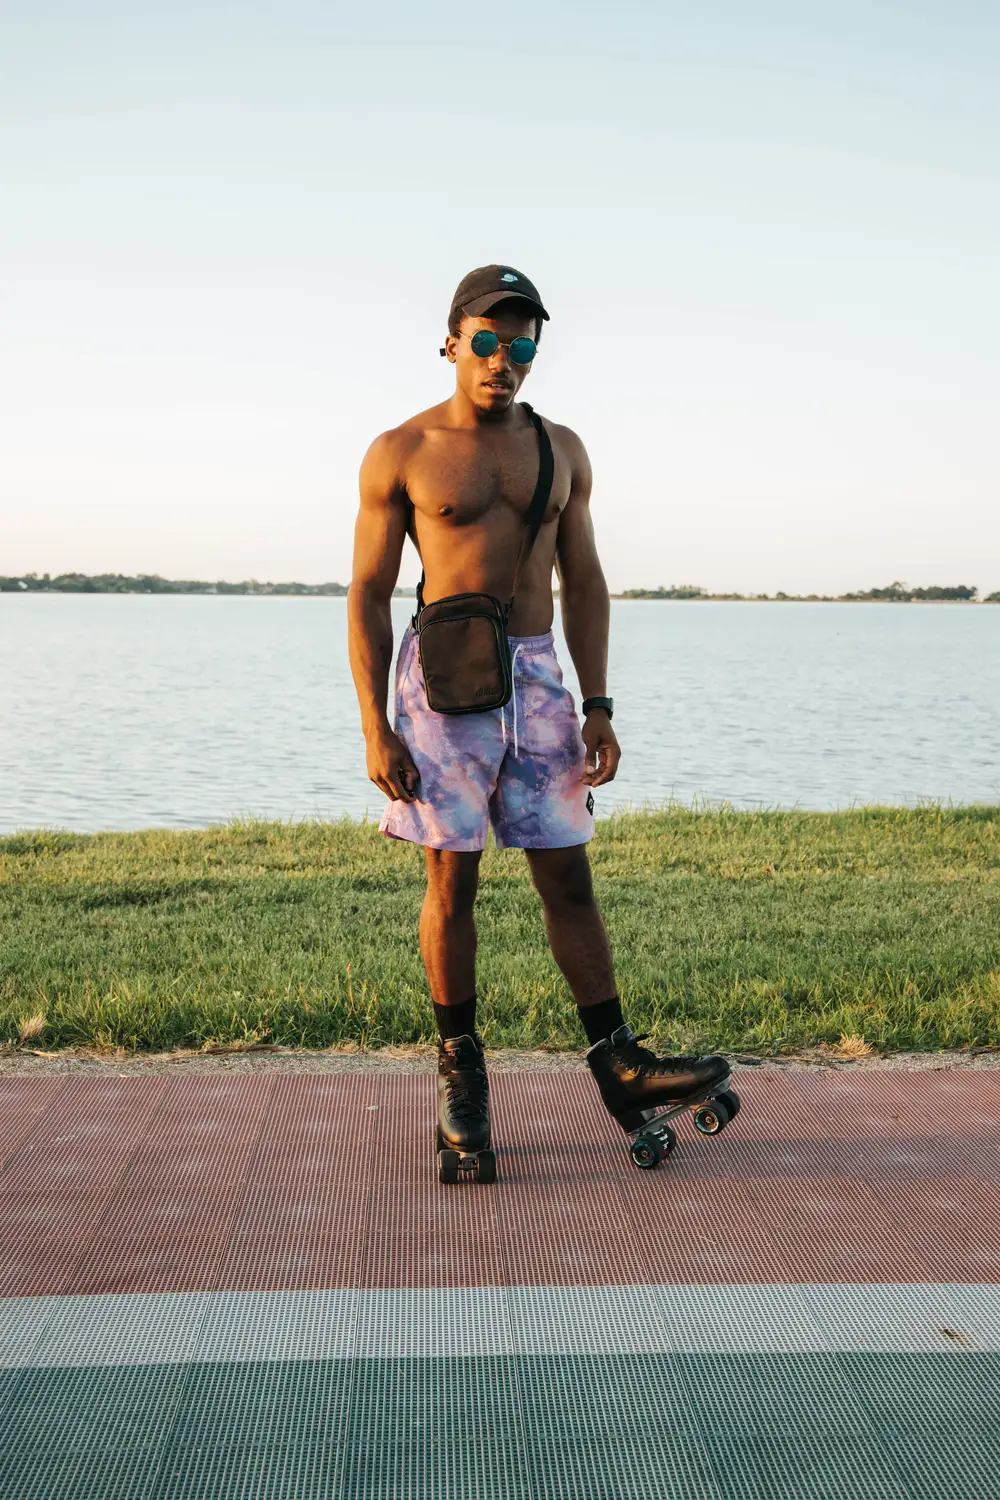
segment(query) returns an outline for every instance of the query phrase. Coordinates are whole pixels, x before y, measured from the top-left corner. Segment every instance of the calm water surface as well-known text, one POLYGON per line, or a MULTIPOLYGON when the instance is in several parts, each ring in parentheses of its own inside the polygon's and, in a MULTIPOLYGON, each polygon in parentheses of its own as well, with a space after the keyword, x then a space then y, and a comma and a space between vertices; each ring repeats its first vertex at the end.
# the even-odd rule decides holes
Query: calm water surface
MULTIPOLYGON (((289 818, 379 815, 384 798, 366 779, 358 713, 347 663, 345 601, 332 599, 18 595, 0 594, 0 832, 47 825, 79 830, 198 826, 240 815, 289 818)), ((1000 801, 1000 607, 624 602, 613 604, 610 679, 623 758, 618 780, 598 793, 598 813, 677 798, 824 809, 860 802, 1000 801)), ((393 612, 398 638, 413 605, 397 600, 393 612)), ((577 685, 557 626, 567 680, 579 702, 577 685)))

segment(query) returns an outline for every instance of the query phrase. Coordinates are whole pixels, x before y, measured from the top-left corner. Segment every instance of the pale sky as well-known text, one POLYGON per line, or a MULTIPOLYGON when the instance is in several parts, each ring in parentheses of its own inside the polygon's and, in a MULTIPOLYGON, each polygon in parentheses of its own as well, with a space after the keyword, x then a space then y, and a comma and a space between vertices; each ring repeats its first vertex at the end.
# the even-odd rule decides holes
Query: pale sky
MULTIPOLYGON (((681 583, 747 591, 835 591, 901 580, 1000 588, 1000 461, 997 456, 1000 226, 1000 9, 968 0, 840 0, 825 4, 708 0, 702 4, 519 0, 500 6, 245 0, 241 4, 7 0, 0 7, 0 573, 115 570, 192 577, 348 580, 359 460, 372 436, 448 394, 453 374, 437 354, 454 285, 473 265, 505 260, 534 279, 552 314, 524 397, 580 432, 594 460, 594 525, 611 587, 681 583)), ((413 583, 419 566, 408 552, 400 582, 413 583)))

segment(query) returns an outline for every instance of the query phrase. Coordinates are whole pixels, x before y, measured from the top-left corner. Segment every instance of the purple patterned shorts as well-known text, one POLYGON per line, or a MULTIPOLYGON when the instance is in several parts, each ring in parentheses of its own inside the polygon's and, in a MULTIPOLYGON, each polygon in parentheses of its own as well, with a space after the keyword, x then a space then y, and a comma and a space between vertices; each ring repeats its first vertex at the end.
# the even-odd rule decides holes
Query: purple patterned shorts
POLYGON ((488 827, 492 825, 497 846, 533 849, 568 847, 588 842, 593 836, 592 796, 581 779, 585 768, 585 750, 572 696, 564 686, 551 634, 510 637, 515 695, 504 709, 461 715, 441 715, 429 709, 418 654, 418 638, 410 625, 404 633, 397 661, 395 687, 395 731, 408 748, 420 775, 413 804, 398 799, 388 803, 379 828, 385 835, 440 849, 472 852, 485 848, 488 827))

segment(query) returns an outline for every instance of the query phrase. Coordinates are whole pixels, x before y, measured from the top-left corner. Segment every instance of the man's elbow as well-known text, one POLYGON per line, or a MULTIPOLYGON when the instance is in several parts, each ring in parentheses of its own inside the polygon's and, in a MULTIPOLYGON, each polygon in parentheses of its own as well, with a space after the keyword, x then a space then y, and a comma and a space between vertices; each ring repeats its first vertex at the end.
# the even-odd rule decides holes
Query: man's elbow
POLYGON ((356 617, 365 617, 375 613, 381 613, 389 610, 393 592, 393 586, 380 580, 369 577, 356 577, 351 580, 348 591, 347 604, 349 613, 356 617))
POLYGON ((576 569, 569 575, 564 574, 560 579, 560 594, 563 601, 577 602, 591 605, 609 601, 608 587, 600 562, 595 563, 584 568, 576 569))

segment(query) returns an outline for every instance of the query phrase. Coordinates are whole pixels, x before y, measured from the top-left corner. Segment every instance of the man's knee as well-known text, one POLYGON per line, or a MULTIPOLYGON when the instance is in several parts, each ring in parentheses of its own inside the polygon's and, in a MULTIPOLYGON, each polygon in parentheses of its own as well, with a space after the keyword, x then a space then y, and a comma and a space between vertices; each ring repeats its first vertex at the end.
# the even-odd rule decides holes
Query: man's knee
POLYGON ((594 903, 591 869, 585 846, 575 846, 565 849, 528 851, 529 864, 534 882, 545 907, 551 911, 565 911, 592 907, 594 903))
POLYGON ((467 916, 474 906, 478 885, 480 852, 436 850, 427 848, 425 852, 427 872, 427 899, 434 909, 447 919, 467 916))

